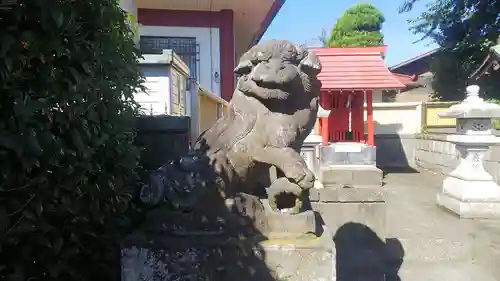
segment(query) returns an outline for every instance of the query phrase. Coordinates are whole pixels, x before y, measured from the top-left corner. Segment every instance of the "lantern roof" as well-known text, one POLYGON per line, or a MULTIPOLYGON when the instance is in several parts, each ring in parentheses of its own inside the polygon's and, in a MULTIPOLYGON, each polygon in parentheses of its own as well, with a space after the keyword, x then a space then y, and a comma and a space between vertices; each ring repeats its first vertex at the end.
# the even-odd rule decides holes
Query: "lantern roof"
POLYGON ((467 95, 465 100, 458 104, 451 106, 447 111, 437 114, 441 118, 500 118, 500 106, 496 104, 485 101, 481 98, 479 96, 480 87, 476 85, 471 85, 466 88, 467 95))

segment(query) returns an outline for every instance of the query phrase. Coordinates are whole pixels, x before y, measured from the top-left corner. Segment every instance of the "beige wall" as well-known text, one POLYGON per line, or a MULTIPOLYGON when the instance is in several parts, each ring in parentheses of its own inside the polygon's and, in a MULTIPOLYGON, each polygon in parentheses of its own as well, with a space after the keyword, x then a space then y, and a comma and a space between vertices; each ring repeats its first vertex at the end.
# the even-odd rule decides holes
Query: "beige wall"
POLYGON ((213 126, 219 118, 225 115, 227 109, 228 103, 214 94, 204 89, 200 88, 197 95, 198 101, 197 100, 198 108, 198 117, 197 128, 193 128, 195 131, 192 133, 196 135, 199 134, 213 126))

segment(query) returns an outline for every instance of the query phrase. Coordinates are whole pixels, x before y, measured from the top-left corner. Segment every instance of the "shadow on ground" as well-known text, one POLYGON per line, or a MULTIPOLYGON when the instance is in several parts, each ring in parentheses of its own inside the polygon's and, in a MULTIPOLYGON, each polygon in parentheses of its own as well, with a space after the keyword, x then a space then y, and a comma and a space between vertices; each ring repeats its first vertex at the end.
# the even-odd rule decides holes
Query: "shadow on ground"
POLYGON ((408 166, 409 167, 378 167, 383 171, 383 175, 386 176, 388 174, 416 174, 420 173, 419 171, 413 168, 408 166))
POLYGON ((381 124, 375 120, 375 128, 379 133, 375 135, 375 143, 377 155, 377 165, 383 169, 389 166, 393 173, 415 173, 419 172, 412 168, 414 161, 415 135, 413 134, 404 133, 404 128, 403 124, 399 123, 395 120, 396 123, 385 124, 381 124))
POLYGON ((339 228, 333 238, 335 243, 336 253, 336 267, 337 281, 400 281, 398 272, 403 262, 404 254, 404 250, 400 241, 396 238, 392 238, 388 239, 384 242, 374 231, 367 226, 360 223, 351 222, 345 224, 339 228))

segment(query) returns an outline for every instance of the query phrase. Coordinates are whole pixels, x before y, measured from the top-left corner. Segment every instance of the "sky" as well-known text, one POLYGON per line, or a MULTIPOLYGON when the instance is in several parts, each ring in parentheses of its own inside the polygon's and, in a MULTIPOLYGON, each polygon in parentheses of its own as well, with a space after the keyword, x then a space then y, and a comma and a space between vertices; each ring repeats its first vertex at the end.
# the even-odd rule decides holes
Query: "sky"
MULTIPOLYGON (((305 44, 308 46, 321 46, 317 38, 324 28, 328 33, 335 22, 346 9, 361 1, 351 0, 287 0, 263 36, 262 40, 271 39, 284 39, 289 40, 297 44, 305 44)), ((407 19, 413 18, 419 15, 425 8, 426 3, 432 0, 421 0, 410 13, 399 14, 397 9, 404 0, 373 0, 365 2, 370 2, 382 12, 386 20, 383 26, 384 42, 388 47, 386 54, 385 63, 389 67, 426 52, 437 47, 429 41, 416 43, 413 43, 421 37, 412 34, 409 30, 410 25, 407 23, 407 19)))

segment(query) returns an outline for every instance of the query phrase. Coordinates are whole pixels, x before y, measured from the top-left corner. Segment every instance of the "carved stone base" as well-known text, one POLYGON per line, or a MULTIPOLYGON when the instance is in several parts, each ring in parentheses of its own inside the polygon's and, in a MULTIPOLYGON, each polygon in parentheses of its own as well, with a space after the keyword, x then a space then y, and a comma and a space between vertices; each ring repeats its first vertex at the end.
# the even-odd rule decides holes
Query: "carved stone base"
POLYGON ((500 187, 494 181, 470 181, 449 176, 443 182, 443 186, 442 190, 437 196, 437 204, 442 207, 456 214, 462 218, 500 218, 500 187))
POLYGON ((128 238, 122 249, 122 281, 189 281, 193 280, 216 281, 232 281, 236 280, 247 281, 274 281, 278 280, 299 281, 332 280, 332 275, 335 267, 332 240, 331 236, 313 237, 289 240, 267 240, 263 241, 239 240, 225 240, 213 235, 200 235, 180 237, 164 236, 149 236, 142 234, 135 234, 128 238))
POLYGON ((266 200, 262 200, 265 210, 268 227, 268 232, 264 235, 270 239, 282 238, 299 238, 304 236, 319 235, 321 231, 321 227, 316 220, 316 216, 313 210, 309 210, 295 214, 280 213, 272 210, 266 200))

